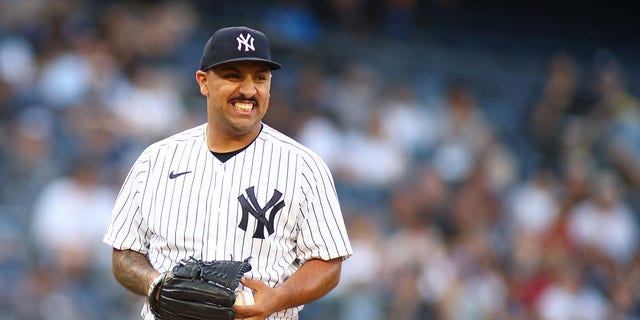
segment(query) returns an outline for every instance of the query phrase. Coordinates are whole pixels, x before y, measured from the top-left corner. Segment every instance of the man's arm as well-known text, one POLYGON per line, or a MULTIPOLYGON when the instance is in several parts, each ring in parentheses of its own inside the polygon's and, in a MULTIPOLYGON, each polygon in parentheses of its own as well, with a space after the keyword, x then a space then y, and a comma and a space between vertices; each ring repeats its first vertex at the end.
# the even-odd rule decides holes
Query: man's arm
POLYGON ((112 272, 119 283, 129 290, 136 294, 146 296, 150 285, 153 279, 160 273, 152 267, 146 256, 138 252, 131 250, 119 250, 114 248, 112 254, 112 272))
POLYGON ((253 289, 255 304, 246 306, 235 306, 236 312, 241 315, 247 316, 250 319, 263 319, 276 312, 289 308, 294 307, 315 301, 329 292, 339 283, 341 270, 342 258, 332 259, 327 261, 318 259, 309 261, 301 266, 295 273, 280 286, 276 288, 272 288, 260 281, 256 280, 243 279, 242 284, 253 289))

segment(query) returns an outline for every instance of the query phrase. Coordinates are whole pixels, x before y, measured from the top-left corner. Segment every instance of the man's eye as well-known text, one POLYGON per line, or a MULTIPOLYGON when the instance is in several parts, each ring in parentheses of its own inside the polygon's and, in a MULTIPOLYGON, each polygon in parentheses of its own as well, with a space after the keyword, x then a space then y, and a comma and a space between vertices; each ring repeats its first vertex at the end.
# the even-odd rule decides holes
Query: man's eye
POLYGON ((226 74, 224 77, 224 78, 231 79, 237 79, 241 77, 237 74, 231 73, 230 74, 226 74))

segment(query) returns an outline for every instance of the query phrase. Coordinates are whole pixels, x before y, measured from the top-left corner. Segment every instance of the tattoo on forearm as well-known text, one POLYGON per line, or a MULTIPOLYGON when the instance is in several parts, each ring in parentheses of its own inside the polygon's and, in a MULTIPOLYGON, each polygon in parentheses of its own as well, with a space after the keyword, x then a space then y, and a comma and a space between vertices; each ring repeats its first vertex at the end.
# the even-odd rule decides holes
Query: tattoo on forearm
POLYGON ((151 282, 156 273, 145 256, 137 252, 128 250, 114 252, 112 264, 113 270, 113 274, 120 284, 134 293, 141 295, 146 295, 147 293, 149 283, 151 282))

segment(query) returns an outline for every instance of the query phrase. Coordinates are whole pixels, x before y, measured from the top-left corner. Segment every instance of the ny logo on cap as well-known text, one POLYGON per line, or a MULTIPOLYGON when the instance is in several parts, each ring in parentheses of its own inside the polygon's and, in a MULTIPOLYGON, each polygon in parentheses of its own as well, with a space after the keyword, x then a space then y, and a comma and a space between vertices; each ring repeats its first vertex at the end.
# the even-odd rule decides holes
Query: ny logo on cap
POLYGON ((235 39, 238 41, 238 45, 237 49, 238 51, 242 51, 242 45, 244 45, 244 50, 245 52, 251 50, 251 51, 255 51, 254 44, 253 46, 254 40, 254 38, 250 35, 252 34, 247 33, 246 37, 241 34, 235 39))

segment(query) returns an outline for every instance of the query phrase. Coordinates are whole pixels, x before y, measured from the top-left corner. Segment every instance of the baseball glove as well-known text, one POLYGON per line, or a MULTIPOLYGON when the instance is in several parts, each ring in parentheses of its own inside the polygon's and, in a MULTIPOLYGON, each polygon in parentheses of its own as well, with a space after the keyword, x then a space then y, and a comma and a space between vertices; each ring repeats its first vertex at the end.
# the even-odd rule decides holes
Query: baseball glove
POLYGON ((248 259, 241 261, 202 261, 192 257, 187 260, 182 260, 170 271, 160 275, 155 279, 149 290, 148 297, 150 308, 155 317, 160 320, 189 319, 233 320, 235 315, 233 306, 236 297, 234 291, 238 286, 242 275, 252 269, 248 259))

